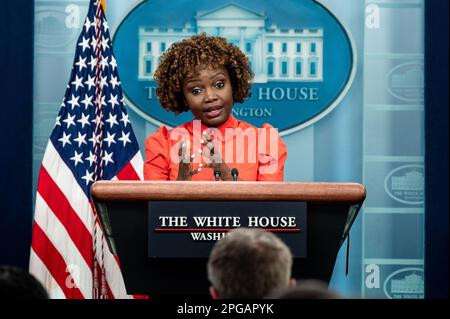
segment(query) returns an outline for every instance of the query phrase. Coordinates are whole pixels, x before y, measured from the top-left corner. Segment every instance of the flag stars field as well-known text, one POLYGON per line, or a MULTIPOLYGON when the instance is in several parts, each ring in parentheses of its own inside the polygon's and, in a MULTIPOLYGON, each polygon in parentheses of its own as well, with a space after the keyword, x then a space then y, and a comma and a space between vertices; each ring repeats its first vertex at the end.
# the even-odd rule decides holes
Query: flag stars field
MULTIPOLYGON (((88 75, 88 77, 87 81, 83 82, 88 86, 88 90, 91 90, 91 87, 95 87, 95 77, 91 77, 89 73, 88 75)), ((96 59, 95 62, 96 64, 96 59)))
POLYGON ((130 123, 129 119, 128 118, 128 114, 122 113, 122 118, 119 120, 121 121, 125 124, 123 124, 125 128, 129 122, 130 123))
MULTIPOLYGON (((82 128, 83 130, 85 125, 90 125, 89 120, 90 115, 89 114, 85 115, 84 113, 81 113, 81 118, 78 120, 76 121, 79 122, 81 124, 82 128)), ((88 107, 87 105, 86 108, 88 107)))
MULTIPOLYGON (((120 84, 120 81, 117 80, 117 77, 113 76, 112 75, 110 83, 113 89, 115 89, 116 86, 120 86, 121 82, 120 84)), ((111 66, 111 63, 110 64, 111 66)))
POLYGON ((109 118, 105 121, 108 122, 110 124, 110 128, 114 127, 112 126, 115 125, 119 125, 119 124, 116 119, 117 117, 117 115, 113 115, 111 112, 109 115, 109 118))
POLYGON ((104 160, 105 166, 109 164, 107 163, 114 163, 114 159, 113 161, 112 157, 114 153, 115 152, 108 153, 105 149, 104 154, 102 160, 103 162, 104 160))
POLYGON ((81 158, 83 154, 84 153, 78 153, 76 150, 74 153, 74 156, 70 158, 73 162, 74 160, 74 166, 76 167, 78 163, 83 163, 83 160, 81 158))
POLYGON ((82 47, 82 52, 86 51, 84 50, 88 48, 89 48, 89 38, 85 38, 83 35, 83 40, 79 43, 77 44, 82 47))
POLYGON ((87 68, 86 61, 87 57, 83 58, 80 56, 78 62, 74 63, 78 66, 79 70, 79 72, 81 72, 83 68, 87 68))
POLYGON ((81 177, 84 181, 85 179, 86 186, 90 183, 94 181, 93 178, 94 173, 92 172, 88 172, 90 171, 86 169, 86 171, 85 175, 81 177))
POLYGON ((130 139, 129 138, 130 133, 129 131, 126 135, 123 130, 121 133, 123 135, 119 138, 117 139, 122 142, 123 142, 123 147, 125 147, 127 143, 131 143, 130 139))
POLYGON ((70 140, 71 134, 67 134, 64 132, 63 131, 63 136, 59 139, 57 140, 60 141, 62 143, 63 149, 66 145, 67 144, 71 144, 70 140))
POLYGON ((67 129, 70 128, 71 125, 75 125, 74 118, 75 120, 75 115, 72 115, 72 117, 69 113, 67 117, 67 118, 62 121, 65 122, 67 126, 67 129))
POLYGON ((88 94, 85 94, 85 96, 84 100, 80 103, 84 104, 86 110, 89 106, 93 106, 92 99, 93 96, 89 96, 88 94))
POLYGON ((86 144, 87 146, 87 143, 85 139, 87 134, 81 134, 81 132, 78 132, 78 137, 73 140, 76 141, 78 143, 78 147, 80 148, 82 144, 86 144))
POLYGON ((104 139, 104 143, 105 141, 108 145, 109 148, 111 145, 111 143, 116 143, 115 138, 114 140, 115 134, 116 133, 110 134, 108 131, 107 134, 107 138, 104 139))
POLYGON ((113 108, 117 105, 119 105, 119 102, 117 100, 117 96, 116 96, 112 94, 110 94, 110 99, 108 100, 108 104, 109 102, 112 108, 113 108))

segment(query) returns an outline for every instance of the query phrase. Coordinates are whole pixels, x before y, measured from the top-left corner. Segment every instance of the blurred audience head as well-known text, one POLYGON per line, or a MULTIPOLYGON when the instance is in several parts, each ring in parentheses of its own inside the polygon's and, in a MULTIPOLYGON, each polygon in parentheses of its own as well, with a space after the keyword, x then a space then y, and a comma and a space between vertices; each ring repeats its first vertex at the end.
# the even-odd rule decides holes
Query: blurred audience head
POLYGON ((295 284, 295 280, 291 278, 291 271, 293 260, 289 248, 275 235, 260 229, 239 228, 231 231, 224 237, 216 242, 210 254, 207 266, 208 278, 211 284, 210 293, 214 299, 220 299, 238 298, 242 299, 255 298, 263 298, 276 290, 295 284))
POLYGON ((22 270, 22 269, 10 266, 0 266, 0 299, 48 299, 49 297, 47 292, 40 282, 32 275, 26 271, 22 270))
POLYGON ((310 279, 303 280, 299 280, 296 286, 286 287, 275 292, 268 297, 271 299, 341 299, 341 297, 335 292, 329 289, 326 283, 318 280, 310 279))

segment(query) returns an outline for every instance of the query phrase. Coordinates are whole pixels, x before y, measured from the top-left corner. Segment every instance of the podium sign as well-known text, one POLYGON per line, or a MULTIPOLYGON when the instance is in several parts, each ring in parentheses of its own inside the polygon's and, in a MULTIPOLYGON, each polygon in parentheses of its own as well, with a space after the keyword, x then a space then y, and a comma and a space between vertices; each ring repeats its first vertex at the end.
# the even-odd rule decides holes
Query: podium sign
POLYGON ((148 219, 149 223, 148 240, 148 257, 153 258, 207 258, 215 242, 224 236, 230 230, 238 227, 261 228, 274 233, 288 246, 295 258, 306 258, 307 254, 306 247, 306 230, 307 225, 306 216, 306 202, 252 202, 218 201, 197 202, 187 201, 168 202, 164 201, 156 201, 148 203, 148 219))
MULTIPOLYGON (((237 223, 232 217, 239 217, 240 226, 248 226, 249 216, 263 228, 268 229, 270 224, 265 224, 269 217, 284 217, 282 227, 276 227, 276 235, 283 239, 294 253, 292 276, 299 279, 314 278, 329 282, 339 250, 349 233, 350 229, 365 198, 365 189, 362 185, 353 183, 238 182, 112 181, 98 181, 92 186, 91 193, 111 252, 119 258, 127 292, 131 294, 147 294, 154 296, 180 295, 185 296, 198 295, 207 296, 209 284, 206 271, 207 257, 214 241, 204 240, 192 240, 192 233, 205 239, 217 232, 218 227, 210 227, 217 231, 207 231, 208 227, 202 226, 199 232, 196 222, 206 224, 205 217, 227 217, 220 222, 237 223)), ((214 220, 209 218, 210 225, 214 226, 214 220)))

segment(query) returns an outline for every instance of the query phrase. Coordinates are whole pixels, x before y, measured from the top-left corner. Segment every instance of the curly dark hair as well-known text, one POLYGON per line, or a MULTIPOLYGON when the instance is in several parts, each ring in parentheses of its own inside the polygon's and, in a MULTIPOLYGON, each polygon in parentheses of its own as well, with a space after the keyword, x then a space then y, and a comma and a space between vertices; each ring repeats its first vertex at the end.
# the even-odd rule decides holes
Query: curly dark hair
POLYGON ((200 66, 205 65, 215 68, 221 67, 225 67, 229 74, 232 87, 234 102, 241 103, 250 95, 251 82, 253 74, 249 66, 248 60, 244 53, 236 46, 228 42, 225 38, 208 36, 204 33, 172 44, 169 48, 161 57, 160 63, 156 71, 154 76, 158 86, 156 93, 161 104, 166 110, 178 114, 184 112, 189 111, 189 107, 185 104, 183 96, 183 81, 188 77, 195 76, 196 72, 200 66))

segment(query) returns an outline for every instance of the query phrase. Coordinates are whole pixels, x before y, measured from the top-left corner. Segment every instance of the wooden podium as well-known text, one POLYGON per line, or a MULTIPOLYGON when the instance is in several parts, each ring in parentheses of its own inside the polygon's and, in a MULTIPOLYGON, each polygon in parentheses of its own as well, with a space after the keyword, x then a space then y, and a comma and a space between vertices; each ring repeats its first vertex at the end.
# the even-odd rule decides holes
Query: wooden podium
MULTIPOLYGON (((351 183, 311 183, 289 182, 191 182, 163 181, 98 181, 92 186, 91 193, 111 252, 119 257, 126 287, 129 294, 148 294, 152 296, 179 295, 187 296, 198 295, 207 295, 209 285, 206 272, 207 257, 161 258, 152 258, 149 254, 149 235, 155 230, 149 227, 149 220, 154 212, 148 207, 157 207, 164 212, 164 203, 174 203, 179 211, 197 204, 206 205, 211 214, 220 215, 223 208, 228 206, 237 212, 255 208, 263 212, 265 207, 280 207, 280 210, 298 203, 306 203, 305 235, 306 241, 306 256, 295 258, 292 272, 294 277, 298 279, 314 278, 329 282, 338 252, 344 242, 366 196, 366 190, 361 184, 351 183), (151 206, 154 202, 159 205, 151 206)), ((188 243, 181 240, 171 244, 182 252, 185 244, 188 252, 188 243)), ((158 243, 150 242, 154 247, 158 247, 158 243)), ((283 211, 278 212, 283 216, 283 211)))

